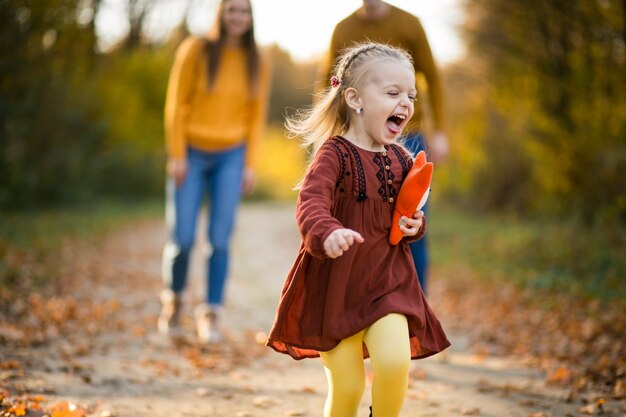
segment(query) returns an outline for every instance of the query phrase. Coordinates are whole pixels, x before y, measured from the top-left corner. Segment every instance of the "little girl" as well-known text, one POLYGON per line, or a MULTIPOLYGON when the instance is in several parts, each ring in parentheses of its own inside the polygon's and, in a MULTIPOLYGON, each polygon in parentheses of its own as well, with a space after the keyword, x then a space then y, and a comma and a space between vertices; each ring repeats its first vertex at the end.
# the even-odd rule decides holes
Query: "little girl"
POLYGON ((289 130, 304 139, 305 145, 314 145, 315 152, 300 188, 296 211, 297 223, 302 235, 300 250, 284 285, 267 345, 296 359, 321 357, 328 378, 329 390, 324 412, 324 417, 355 417, 365 386, 364 358, 370 357, 374 378, 372 389, 373 417, 395 417, 399 415, 407 389, 410 360, 427 357, 441 351, 450 345, 439 322, 430 308, 419 285, 408 244, 425 233, 425 220, 422 212, 416 212, 412 218, 402 217, 399 224, 405 239, 393 247, 388 240, 395 200, 399 189, 413 162, 410 156, 396 141, 414 112, 415 74, 410 56, 400 49, 377 43, 366 43, 347 49, 338 60, 330 88, 312 109, 286 121, 289 130))

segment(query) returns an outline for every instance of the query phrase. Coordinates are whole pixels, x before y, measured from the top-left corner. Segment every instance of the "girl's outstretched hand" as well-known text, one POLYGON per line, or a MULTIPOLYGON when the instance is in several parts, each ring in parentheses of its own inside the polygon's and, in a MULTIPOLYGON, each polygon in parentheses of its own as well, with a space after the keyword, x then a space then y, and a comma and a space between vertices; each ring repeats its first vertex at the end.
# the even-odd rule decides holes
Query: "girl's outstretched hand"
POLYGON ((413 218, 409 218, 405 216, 401 216, 399 227, 405 237, 408 236, 415 236, 421 228, 423 223, 424 214, 421 210, 414 213, 413 218))
POLYGON ((364 238, 359 233, 353 230, 345 228, 334 230, 326 239, 323 244, 324 250, 327 256, 331 258, 336 258, 342 255, 346 251, 355 243, 364 243, 364 238))

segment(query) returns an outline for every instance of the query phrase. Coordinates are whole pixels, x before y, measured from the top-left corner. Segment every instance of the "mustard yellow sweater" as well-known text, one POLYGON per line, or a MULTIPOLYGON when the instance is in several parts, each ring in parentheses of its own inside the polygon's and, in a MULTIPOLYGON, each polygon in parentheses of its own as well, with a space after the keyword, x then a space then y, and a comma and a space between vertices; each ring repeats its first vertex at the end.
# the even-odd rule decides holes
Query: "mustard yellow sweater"
MULTIPOLYGON (((317 87, 318 91, 327 87, 331 76, 332 64, 343 49, 354 44, 369 41, 384 43, 405 49, 412 57, 416 73, 421 73, 425 77, 428 87, 428 94, 433 117, 434 126, 435 130, 442 130, 444 126, 444 110, 442 86, 426 35, 418 18, 411 14, 394 6, 389 5, 390 9, 387 15, 379 20, 372 21, 361 18, 356 11, 337 24, 333 33, 329 50, 326 56, 321 60, 317 87)), ((423 116, 423 110, 418 100, 416 104, 415 114, 409 127, 410 132, 420 130, 423 116)))
POLYGON ((165 108, 166 145, 168 158, 185 158, 187 145, 204 151, 220 151, 245 143, 247 147, 246 158, 246 166, 253 166, 258 142, 265 128, 270 79, 269 63, 264 55, 260 57, 258 88, 255 94, 249 86, 244 49, 225 46, 212 90, 208 89, 207 65, 203 37, 189 37, 178 47, 169 78, 165 108))

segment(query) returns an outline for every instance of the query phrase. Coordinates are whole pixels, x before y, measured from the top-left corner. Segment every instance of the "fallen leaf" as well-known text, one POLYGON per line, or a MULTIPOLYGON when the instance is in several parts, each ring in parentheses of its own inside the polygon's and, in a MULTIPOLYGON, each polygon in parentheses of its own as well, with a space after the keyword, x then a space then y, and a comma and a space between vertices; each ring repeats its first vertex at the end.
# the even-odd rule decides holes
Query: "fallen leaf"
POLYGON ((304 386, 301 390, 301 392, 310 394, 314 394, 317 393, 317 390, 314 388, 310 386, 304 386))
POLYGON ((51 417, 85 417, 86 415, 85 410, 72 403, 66 402, 62 403, 58 403, 52 406, 48 411, 51 412, 51 417))
POLYGON ((551 384, 563 384, 569 382, 571 376, 571 372, 565 367, 561 366, 550 374, 549 374, 547 378, 547 382, 551 384))

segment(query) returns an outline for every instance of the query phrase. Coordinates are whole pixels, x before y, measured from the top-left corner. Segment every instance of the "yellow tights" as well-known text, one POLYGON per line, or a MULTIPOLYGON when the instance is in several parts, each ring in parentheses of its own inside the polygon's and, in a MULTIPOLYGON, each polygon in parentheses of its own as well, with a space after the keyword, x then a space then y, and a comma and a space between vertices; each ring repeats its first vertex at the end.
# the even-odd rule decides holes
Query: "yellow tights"
POLYGON ((407 391, 410 360, 410 350, 408 328, 406 317, 400 314, 392 313, 380 319, 359 333, 340 342, 338 346, 327 352, 320 352, 328 381, 329 391, 324 410, 324 417, 356 417, 359 404, 365 388, 365 370, 362 352, 362 343, 365 343, 370 354, 371 365, 374 376, 372 387, 372 417, 398 417, 407 391))

